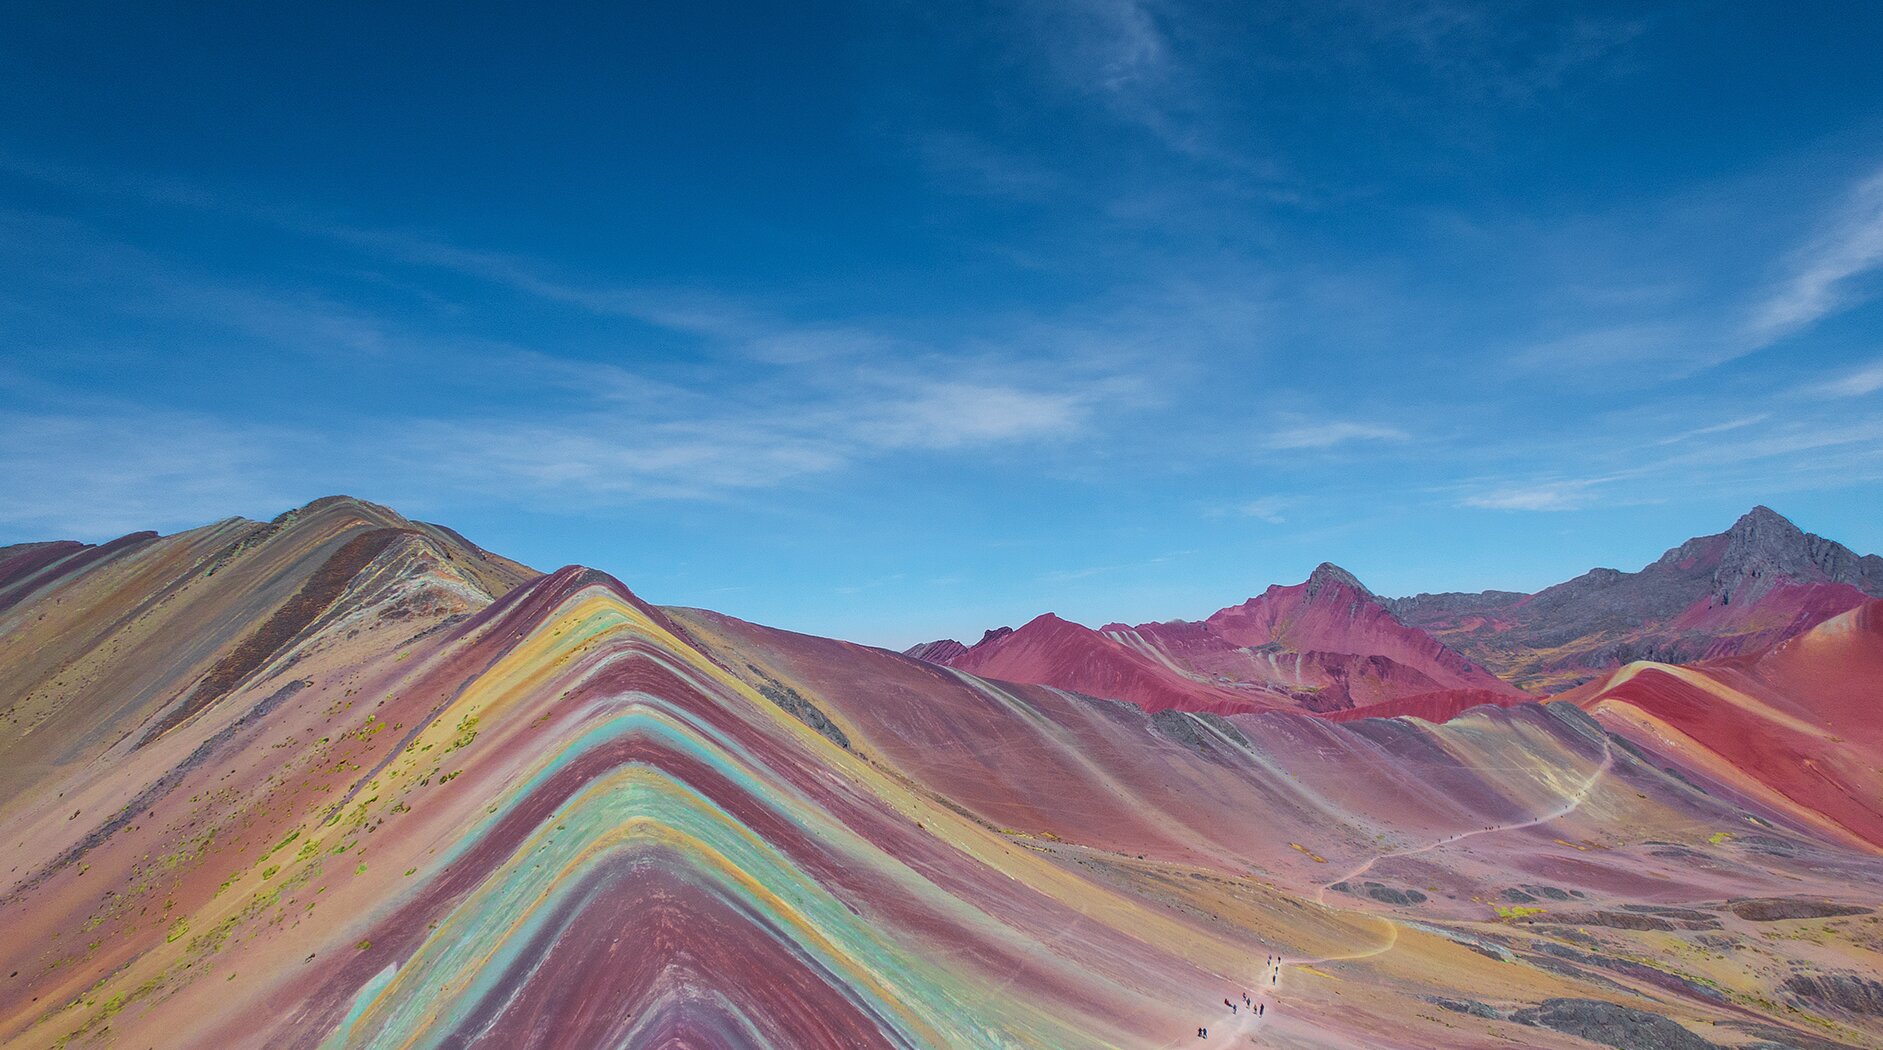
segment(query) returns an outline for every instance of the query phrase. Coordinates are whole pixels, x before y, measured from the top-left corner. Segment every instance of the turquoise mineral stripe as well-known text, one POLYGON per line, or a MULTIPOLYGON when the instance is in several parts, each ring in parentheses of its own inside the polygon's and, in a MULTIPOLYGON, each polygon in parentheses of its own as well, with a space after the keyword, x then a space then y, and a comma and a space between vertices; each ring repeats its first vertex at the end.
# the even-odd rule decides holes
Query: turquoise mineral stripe
POLYGON ((828 949, 805 936, 789 937, 796 952, 910 1045, 923 1043, 902 1013, 913 1012, 954 1045, 985 1044, 989 1033, 964 1031, 955 1021, 952 1005, 968 990, 945 980, 915 956, 886 941, 818 883, 705 796, 660 771, 637 766, 596 782, 546 823, 478 892, 456 909, 389 984, 364 988, 354 1010, 369 1018, 366 1041, 350 1045, 430 1044, 455 1027, 453 1020, 499 990, 505 973, 521 962, 515 954, 537 939, 570 886, 582 884, 581 873, 622 850, 657 841, 659 827, 678 831, 724 859, 725 869, 695 847, 682 859, 662 849, 662 859, 684 864, 688 876, 765 917, 781 932, 807 927, 829 943, 828 949), (729 876, 738 871, 787 906, 779 912, 729 876), (845 974, 870 973, 891 994, 889 1000, 845 974), (392 994, 375 1009, 370 1003, 383 988, 392 994))

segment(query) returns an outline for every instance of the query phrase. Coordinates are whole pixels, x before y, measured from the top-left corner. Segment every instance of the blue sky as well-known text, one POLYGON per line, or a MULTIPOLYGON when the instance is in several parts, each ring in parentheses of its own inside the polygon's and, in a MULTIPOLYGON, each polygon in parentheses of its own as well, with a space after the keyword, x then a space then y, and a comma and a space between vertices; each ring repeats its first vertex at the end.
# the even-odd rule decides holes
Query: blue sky
POLYGON ((1333 559, 1381 592, 1545 586, 1599 564, 1632 568, 1762 502, 1862 551, 1883 550, 1883 9, 1870 4, 1091 3, 623 5, 586 9, 474 3, 443 13, 383 9, 10 5, 0 25, 0 541, 182 528, 235 513, 258 518, 337 490, 385 502, 544 568, 574 561, 607 569, 653 601, 713 607, 760 622, 896 646, 1056 612, 1090 623, 1199 616, 1333 559))

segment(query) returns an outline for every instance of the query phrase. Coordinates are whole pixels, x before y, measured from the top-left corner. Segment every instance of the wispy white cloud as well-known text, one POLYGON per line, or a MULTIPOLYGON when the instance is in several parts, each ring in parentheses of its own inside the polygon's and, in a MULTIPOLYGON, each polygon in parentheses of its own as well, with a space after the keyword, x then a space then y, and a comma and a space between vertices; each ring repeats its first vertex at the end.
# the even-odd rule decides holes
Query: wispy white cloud
MULTIPOLYGON (((529 260, 451 245, 425 236, 311 223, 297 216, 244 210, 235 217, 343 246, 373 265, 442 270, 591 314, 627 316, 687 337, 706 350, 681 370, 560 356, 532 348, 423 335, 409 318, 337 305, 322 295, 215 281, 74 224, 0 214, 36 235, 24 239, 77 261, 54 271, 84 271, 111 285, 110 310, 150 310, 301 352, 325 348, 387 356, 429 372, 469 394, 449 419, 409 415, 353 420, 340 430, 380 435, 338 447, 334 483, 358 489, 390 479, 407 500, 447 487, 509 499, 551 497, 583 502, 641 499, 711 499, 789 484, 892 455, 1046 448, 1149 402, 1126 325, 1015 318, 994 333, 931 344, 849 323, 787 319, 723 294, 689 289, 650 290, 564 280, 529 260)), ((227 445, 224 455, 178 454, 176 461, 201 465, 192 483, 216 492, 214 464, 229 464, 221 491, 236 492, 235 456, 257 475, 311 483, 293 456, 266 457, 295 438, 231 423, 219 443, 205 425, 152 424, 170 435, 201 432, 204 446, 227 445)), ((95 508, 94 521, 165 521, 132 486, 118 501, 125 513, 106 515, 110 486, 96 485, 88 499, 58 497, 59 472, 34 471, 28 450, 47 443, 23 434, 0 454, 0 478, 12 477, 15 522, 47 521, 26 505, 35 496, 95 508)), ((113 441, 62 448, 72 480, 110 476, 113 441)), ((218 209, 214 197, 137 183, 109 187, 159 204, 218 209)), ((148 406, 126 403, 98 407, 99 418, 151 412, 148 406)), ((79 414, 60 417, 73 433, 84 430, 79 414)), ((36 173, 83 185, 69 172, 36 173)))
POLYGON ((402 427, 406 440, 393 453, 408 464, 401 476, 439 482, 446 490, 470 492, 507 502, 547 498, 573 505, 605 505, 627 499, 714 500, 742 491, 776 487, 847 466, 853 459, 842 445, 813 435, 785 433, 727 418, 687 422, 641 422, 594 414, 547 423, 515 418, 478 418, 416 421, 402 427))
POLYGON ((98 296, 97 313, 188 327, 194 335, 206 330, 225 332, 276 348, 296 351, 372 355, 388 349, 389 335, 385 325, 371 313, 316 291, 215 278, 189 269, 163 257, 103 235, 83 224, 33 213, 0 211, 0 237, 10 241, 20 261, 50 273, 60 289, 98 296))
POLYGON ((1825 420, 1799 421, 1739 440, 1707 443, 1685 452, 1635 468, 1640 473, 1698 466, 1711 466, 1785 457, 1801 465, 1813 458, 1821 458, 1841 448, 1862 445, 1861 454, 1872 457, 1883 457, 1883 418, 1833 418, 1825 420))
MULTIPOLYGON (((523 346, 445 339, 398 316, 334 305, 320 296, 204 279, 164 260, 77 229, 38 224, 34 242, 76 263, 54 269, 110 284, 109 311, 159 311, 166 322, 218 329, 265 348, 309 357, 330 349, 374 357, 375 379, 430 375, 456 393, 453 415, 359 407, 326 416, 318 442, 307 431, 247 424, 240 406, 196 417, 125 399, 77 403, 45 382, 0 372, 17 405, 46 405, 41 412, 8 410, 0 430, 0 523, 21 537, 68 534, 91 538, 131 527, 165 526, 290 504, 315 493, 344 488, 418 506, 450 501, 453 492, 508 502, 552 500, 591 505, 646 499, 715 500, 794 484, 900 454, 1046 451, 1145 401, 1134 356, 1083 340, 1073 326, 1017 326, 995 349, 970 342, 926 347, 851 325, 787 321, 714 295, 674 295, 640 312, 667 328, 688 333, 711 350, 681 370, 554 355, 523 346), (878 350, 897 347, 893 369, 878 350)), ((562 293, 512 261, 446 250, 433 260, 560 300, 562 293)))
POLYGON ((413 231, 364 227, 331 220, 300 210, 235 199, 186 182, 124 173, 109 173, 0 154, 0 169, 70 189, 129 197, 148 203, 197 211, 352 248, 382 258, 450 272, 504 286, 518 292, 599 314, 639 318, 689 331, 712 327, 719 320, 710 310, 691 315, 674 303, 675 296, 657 289, 592 286, 551 276, 544 267, 514 255, 459 246, 437 237, 413 231))
POLYGON ((1428 0, 1418 3, 1333 5, 1357 15, 1383 41, 1397 44, 1421 66, 1459 93, 1522 102, 1563 87, 1572 74, 1584 76, 1648 29, 1641 20, 1598 18, 1578 11, 1552 21, 1537 18, 1537 11, 1508 5, 1459 3, 1454 0, 1428 0))
POLYGON ((1691 440, 1695 438, 1720 434, 1757 425, 1772 418, 1770 413, 1758 413, 1721 422, 1693 428, 1659 439, 1655 443, 1659 445, 1671 445, 1691 440))
POLYGON ((1195 117, 1195 109, 1205 101, 1206 94, 1188 66, 1179 62, 1159 21, 1160 12, 1141 0, 1077 0, 1071 3, 1031 3, 1037 23, 1036 31, 1052 68, 1064 84, 1099 103, 1114 119, 1146 131, 1178 154, 1200 156, 1214 152, 1195 117))
POLYGON ((1171 48, 1150 6, 1140 0, 1075 0, 1071 3, 1046 5, 1040 13, 1057 32, 1063 72, 1091 90, 1117 94, 1139 91, 1170 73, 1172 62, 1171 48))
POLYGON ((1356 442, 1384 442, 1395 443, 1408 441, 1411 435, 1399 428, 1380 424, 1338 420, 1331 420, 1285 427, 1271 432, 1262 438, 1262 445, 1272 450, 1304 450, 1325 449, 1356 442))
MULTIPOLYGON (((1768 284, 1748 287, 1742 282, 1710 294, 1753 303, 1749 310, 1724 306, 1700 292, 1687 292, 1688 302, 1648 296, 1640 303, 1618 303, 1625 320, 1607 320, 1615 310, 1602 308, 1599 320, 1517 350, 1507 359, 1516 369, 1547 374, 1560 380, 1598 385, 1610 383, 1618 369, 1627 369, 1632 377, 1658 383, 1686 378, 1777 344, 1883 291, 1883 189, 1883 170, 1877 171, 1850 187, 1811 233, 1777 263, 1784 276, 1768 284)), ((1821 395, 1836 393, 1828 386, 1815 391, 1821 395)))
POLYGON ((1883 264, 1883 171, 1877 171, 1858 183, 1849 193, 1843 205, 1817 236, 1795 253, 1790 274, 1758 304, 1745 328, 1751 347, 1764 347, 1796 333, 1876 292, 1859 287, 1859 279, 1883 264))
POLYGON ((1813 386, 1809 391, 1822 396, 1841 398, 1860 397, 1883 389, 1883 360, 1878 360, 1846 373, 1836 378, 1813 386))
MULTIPOLYGON (((795 485, 896 455, 1023 449, 1080 435, 1114 391, 1104 382, 1071 381, 1053 388, 966 381, 928 386, 866 372, 774 392, 761 383, 720 389, 715 397, 659 384, 642 391, 634 374, 604 367, 595 376, 596 388, 566 413, 506 412, 488 406, 446 418, 396 414, 367 416, 319 432, 169 411, 119 401, 78 404, 64 411, 0 413, 0 528, 14 539, 72 536, 94 539, 132 529, 195 524, 231 513, 269 514, 320 492, 347 490, 417 508, 478 498, 501 503, 597 507, 646 500, 720 501, 795 485)), ((582 378, 541 360, 512 372, 513 384, 571 385, 582 378)))
POLYGON ((115 406, 95 414, 8 411, 0 418, 0 489, 8 494, 0 504, 0 527, 10 541, 64 538, 99 540, 141 529, 192 526, 237 513, 270 515, 319 491, 320 477, 287 480, 279 473, 284 456, 298 454, 310 463, 323 460, 316 440, 284 428, 234 425, 187 413, 115 406))
POLYGON ((1172 563, 1196 554, 1195 550, 1177 550, 1126 564, 1093 565, 1071 569, 1048 571, 1036 576, 1039 581, 1047 583, 1066 583, 1124 572, 1140 571, 1172 563))
POLYGON ((1755 502, 1775 492, 1833 490, 1873 481, 1883 473, 1883 419, 1830 411, 1804 419, 1760 414, 1689 429, 1655 440, 1616 416, 1577 431, 1575 445, 1555 450, 1529 450, 1555 465, 1553 471, 1476 478, 1438 489, 1458 506, 1499 511, 1571 511, 1594 507, 1615 507, 1682 499, 1709 499, 1736 492, 1755 502), (1666 451, 1649 456, 1643 453, 1657 447, 1666 451))
MULTIPOLYGON (((1276 183, 1282 181, 1281 167, 1274 158, 1235 147, 1223 132, 1222 89, 1195 60, 1195 12, 1152 0, 1032 0, 1022 5, 1046 67, 1062 88, 1092 101, 1119 124, 1146 132, 1175 155, 1238 174, 1243 182, 1276 183)), ((1298 200, 1298 190, 1267 186, 1263 192, 1272 199, 1298 200)))
POLYGON ((1233 511, 1242 516, 1254 518, 1272 524, 1284 524, 1287 520, 1285 513, 1293 507, 1297 501, 1291 497, 1269 496, 1248 501, 1236 506, 1233 511))
POLYGON ((1117 566, 1089 566, 1067 570, 1057 570, 1041 573, 1038 578, 1043 582, 1069 582, 1092 577, 1116 571, 1117 566))
POLYGON ((1710 358, 1710 341, 1673 322, 1658 321, 1633 324, 1609 325, 1583 330, 1542 342, 1519 352, 1512 361, 1520 367, 1556 375, 1581 373, 1598 375, 1606 382, 1618 367, 1662 366, 1683 361, 1699 365, 1710 358))
POLYGON ((1068 389, 1029 390, 1009 386, 948 382, 920 384, 862 411, 848 429, 862 443, 880 448, 951 449, 1023 440, 1068 437, 1081 429, 1097 393, 1090 390, 1068 389))
POLYGON ((1494 489, 1464 498, 1461 502, 1463 506, 1481 509, 1512 511, 1565 511, 1579 509, 1589 504, 1596 497, 1592 491, 1600 482, 1596 480, 1566 480, 1527 486, 1494 489))
POLYGON ((879 458, 912 451, 957 452, 1058 440, 1078 434, 1086 424, 1088 408, 1102 402, 1102 392, 1087 388, 1034 389, 954 383, 925 388, 885 384, 876 378, 862 375, 839 387, 800 389, 777 403, 747 391, 699 416, 634 418, 596 411, 550 422, 502 417, 421 421, 401 428, 413 450, 412 468, 448 475, 453 485, 513 498, 521 490, 583 502, 629 499, 716 499, 741 492, 779 487, 879 458))

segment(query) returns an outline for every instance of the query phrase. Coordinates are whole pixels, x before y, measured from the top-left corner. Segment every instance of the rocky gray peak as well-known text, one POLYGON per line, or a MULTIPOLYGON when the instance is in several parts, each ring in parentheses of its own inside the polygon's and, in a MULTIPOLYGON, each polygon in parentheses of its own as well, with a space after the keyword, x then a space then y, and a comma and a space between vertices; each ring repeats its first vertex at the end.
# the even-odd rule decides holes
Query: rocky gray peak
POLYGON ((1723 601, 1744 600, 1764 593, 1783 578, 1798 582, 1832 582, 1850 584, 1872 595, 1883 594, 1883 560, 1873 556, 1859 556, 1842 544, 1804 531, 1783 516, 1760 505, 1736 521, 1725 535, 1726 543, 1714 575, 1714 595, 1723 601))
POLYGON ((1488 590, 1480 592, 1423 592, 1409 596, 1381 599, 1382 604, 1397 616, 1410 623, 1433 617, 1441 617, 1465 613, 1481 613, 1500 610, 1529 597, 1527 592, 1488 590))
POLYGON ((1802 531, 1786 517, 1767 506, 1762 504, 1756 505, 1738 519, 1729 530, 1729 533, 1746 532, 1764 529, 1774 529, 1799 535, 1803 535, 1802 531))
POLYGON ((1306 595, 1310 600, 1327 587, 1343 587, 1372 598, 1372 592, 1351 573, 1329 562, 1323 562, 1314 569, 1306 582, 1306 595))
POLYGON ((1788 519, 1763 505, 1755 507, 1736 521, 1727 532, 1728 556, 1769 559, 1776 562, 1801 560, 1807 553, 1808 535, 1788 519))
MULTIPOLYGON (((1784 582, 1812 585, 1842 584, 1883 599, 1883 557, 1857 554, 1833 541, 1805 532, 1771 508, 1758 505, 1723 532, 1688 539, 1636 573, 1602 567, 1529 595, 1500 592, 1423 594, 1386 601, 1387 608, 1407 624, 1425 629, 1478 663, 1524 686, 1554 678, 1552 687, 1569 684, 1572 668, 1599 668, 1642 658, 1678 663, 1770 645, 1812 625, 1853 595, 1827 592, 1802 597, 1805 618, 1783 628, 1739 612, 1757 605, 1784 582), (1716 617, 1728 635, 1709 638, 1674 621, 1689 609, 1718 609, 1733 607, 1716 617)), ((1799 610, 1795 603, 1777 607, 1788 616, 1799 610)))

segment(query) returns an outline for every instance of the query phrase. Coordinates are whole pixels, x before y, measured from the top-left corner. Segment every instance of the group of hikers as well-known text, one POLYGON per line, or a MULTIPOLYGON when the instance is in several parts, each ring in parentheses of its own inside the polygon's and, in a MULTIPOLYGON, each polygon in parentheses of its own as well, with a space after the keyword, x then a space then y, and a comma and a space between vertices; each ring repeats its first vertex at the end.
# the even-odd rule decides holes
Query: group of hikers
MULTIPOLYGON (((1266 1002, 1255 1002, 1247 992, 1240 993, 1241 1004, 1227 998, 1223 999, 1223 1004, 1230 1009, 1232 1016, 1237 1015, 1241 1009, 1248 1009, 1254 1017, 1265 1017, 1266 1002)), ((1269 976, 1271 987, 1277 986, 1281 962, 1281 956, 1266 956, 1264 976, 1269 976)), ((1208 1028, 1200 1026, 1197 1030, 1198 1038, 1208 1038, 1208 1028)))
POLYGON ((1241 1007, 1237 1004, 1228 999, 1224 999, 1224 1005, 1230 1008, 1232 1015, 1236 1014, 1240 1008, 1249 1008, 1255 1016, 1263 1016, 1266 1004, 1253 1002, 1246 993, 1241 996, 1242 1002, 1241 1007))

